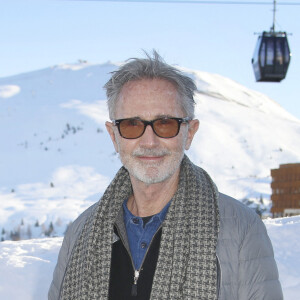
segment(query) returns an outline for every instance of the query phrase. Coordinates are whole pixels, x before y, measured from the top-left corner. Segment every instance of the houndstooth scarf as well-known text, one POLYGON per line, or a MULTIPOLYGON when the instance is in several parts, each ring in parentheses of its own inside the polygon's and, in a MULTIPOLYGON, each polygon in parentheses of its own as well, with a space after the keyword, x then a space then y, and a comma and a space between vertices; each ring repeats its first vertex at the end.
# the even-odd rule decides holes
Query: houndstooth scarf
MULTIPOLYGON (((185 155, 181 165, 179 185, 163 224, 159 255, 151 293, 151 300, 177 300, 190 299, 213 300, 217 299, 217 278, 216 247, 219 228, 218 191, 208 174, 202 169, 192 164, 185 155)), ((61 300, 77 300, 108 299, 112 243, 113 239, 113 224, 124 200, 132 194, 131 182, 127 171, 123 166, 105 192, 101 200, 86 222, 73 250, 64 279, 61 296, 61 300)))

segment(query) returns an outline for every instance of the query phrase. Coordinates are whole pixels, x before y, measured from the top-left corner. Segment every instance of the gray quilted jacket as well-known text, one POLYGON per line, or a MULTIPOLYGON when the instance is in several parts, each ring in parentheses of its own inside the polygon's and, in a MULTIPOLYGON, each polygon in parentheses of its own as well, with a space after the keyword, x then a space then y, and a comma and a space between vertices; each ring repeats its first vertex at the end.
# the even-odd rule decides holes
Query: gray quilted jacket
MULTIPOLYGON (((220 265, 219 272, 220 285, 218 292, 218 300, 282 300, 283 298, 281 287, 278 277, 278 272, 274 257, 272 246, 264 225, 256 213, 249 209, 241 203, 225 195, 220 193, 219 199, 220 221, 220 229, 217 248, 217 257, 220 265)), ((87 217, 93 209, 95 205, 93 205, 78 217, 69 228, 66 234, 61 248, 48 295, 48 300, 58 300, 60 291, 66 268, 69 259, 74 245, 87 217)))

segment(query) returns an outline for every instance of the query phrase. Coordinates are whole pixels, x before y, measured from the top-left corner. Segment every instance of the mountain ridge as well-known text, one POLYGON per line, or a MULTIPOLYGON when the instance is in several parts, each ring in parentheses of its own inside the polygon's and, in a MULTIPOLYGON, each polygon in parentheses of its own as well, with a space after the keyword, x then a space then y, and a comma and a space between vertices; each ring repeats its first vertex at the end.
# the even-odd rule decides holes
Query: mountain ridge
MULTIPOLYGON (((77 215, 94 202, 98 200, 108 184, 121 165, 106 130, 104 122, 109 120, 106 105, 106 97, 103 86, 113 72, 121 63, 113 64, 108 62, 103 64, 93 64, 83 63, 58 65, 44 69, 0 79, 0 136, 1 140, 0 177, 0 226, 13 227, 22 218, 31 225, 38 219, 44 224, 55 223, 59 217, 64 225, 75 219, 77 215)), ((258 203, 262 197, 265 207, 270 208, 270 169, 277 168, 281 163, 300 162, 300 121, 282 108, 270 98, 219 75, 178 67, 182 71, 194 79, 200 92, 195 95, 196 106, 195 115, 200 121, 200 127, 191 147, 187 154, 193 162, 208 171, 220 190, 240 200, 249 199, 258 203)))

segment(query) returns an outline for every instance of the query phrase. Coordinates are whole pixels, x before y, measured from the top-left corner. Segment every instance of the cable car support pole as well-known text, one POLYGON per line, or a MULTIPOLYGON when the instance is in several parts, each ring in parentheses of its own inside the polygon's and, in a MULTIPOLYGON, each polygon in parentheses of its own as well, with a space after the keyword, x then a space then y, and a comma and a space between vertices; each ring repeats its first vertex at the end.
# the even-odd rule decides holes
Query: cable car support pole
POLYGON ((271 28, 271 32, 273 32, 274 34, 275 30, 275 21, 276 7, 276 0, 274 0, 273 3, 273 24, 271 28))

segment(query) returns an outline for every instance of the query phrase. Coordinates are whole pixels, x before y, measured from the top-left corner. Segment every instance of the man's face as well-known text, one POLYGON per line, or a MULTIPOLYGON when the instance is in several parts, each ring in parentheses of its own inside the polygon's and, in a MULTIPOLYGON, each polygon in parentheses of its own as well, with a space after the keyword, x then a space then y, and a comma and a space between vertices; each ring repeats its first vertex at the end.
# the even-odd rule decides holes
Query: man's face
MULTIPOLYGON (((178 135, 172 138, 159 138, 153 131, 151 126, 147 126, 143 135, 136 139, 126 139, 120 136, 116 126, 109 122, 106 123, 107 129, 112 139, 115 149, 119 153, 121 161, 133 177, 147 184, 158 183, 178 174, 180 163, 184 154, 184 150, 189 148, 199 124, 198 120, 194 120, 187 124, 182 124, 178 135)), ((165 80, 157 79, 144 79, 130 82, 123 86, 116 107, 115 119, 131 118, 138 117, 143 120, 151 120, 165 116, 182 118, 186 116, 178 102, 179 98, 177 90, 173 84, 165 80)))

